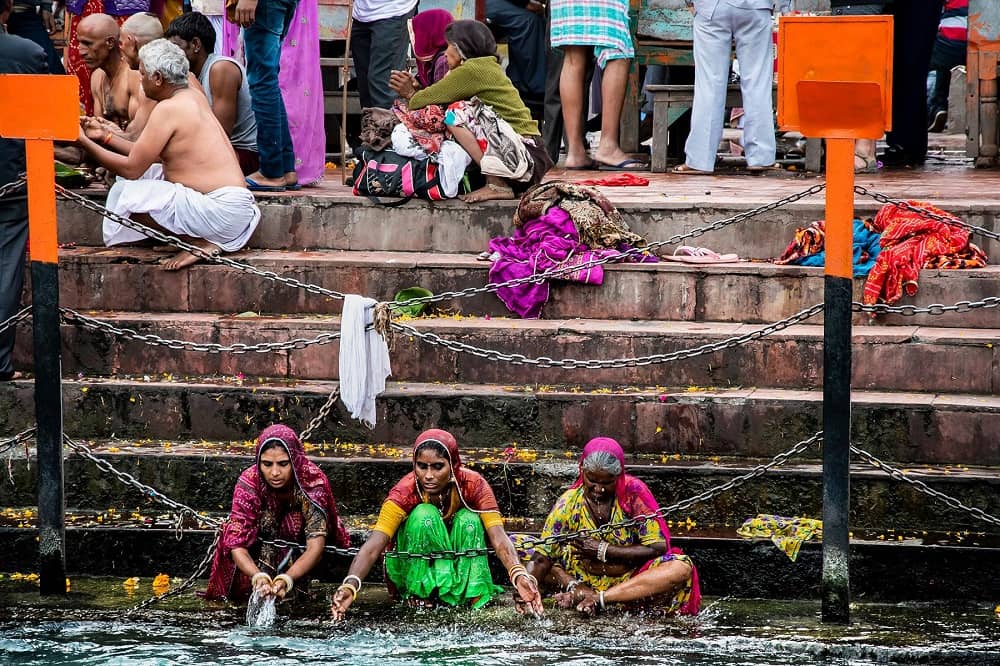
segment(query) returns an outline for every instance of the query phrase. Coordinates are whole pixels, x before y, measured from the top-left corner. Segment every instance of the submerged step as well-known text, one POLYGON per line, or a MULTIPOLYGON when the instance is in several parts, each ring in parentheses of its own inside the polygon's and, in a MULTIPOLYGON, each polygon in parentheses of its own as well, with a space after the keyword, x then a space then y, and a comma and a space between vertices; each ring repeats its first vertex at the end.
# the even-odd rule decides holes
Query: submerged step
MULTIPOLYGON (((676 353, 760 331, 762 327, 754 324, 601 320, 515 320, 452 316, 414 319, 413 327, 451 341, 506 353, 536 357, 607 360, 618 366, 599 370, 547 368, 514 362, 489 360, 467 353, 460 353, 397 333, 392 353, 393 377, 404 381, 512 384, 548 382, 614 386, 645 385, 752 386, 807 389, 820 386, 822 379, 823 327, 805 323, 732 348, 669 363, 630 366, 627 359, 676 353)), ((868 326, 853 329, 853 384, 856 389, 994 394, 1000 391, 1000 329, 955 329, 912 326, 868 326)), ((238 375, 307 379, 335 379, 338 375, 338 344, 316 345, 303 349, 264 354, 214 354, 169 349, 63 324, 63 367, 67 372, 103 375, 132 374, 238 375)), ((339 331, 339 318, 318 316, 280 317, 245 317, 198 313, 142 313, 98 312, 91 315, 115 325, 166 338, 223 344, 281 342, 339 331)), ((23 367, 29 366, 31 337, 23 324, 15 357, 23 367)))
MULTIPOLYGON (((947 599, 975 600, 993 603, 1000 595, 1000 584, 996 576, 983 576, 983 572, 993 570, 1000 549, 991 547, 940 545, 923 545, 915 539, 898 542, 852 540, 850 567, 853 598, 868 601, 939 601, 947 599)), ((679 535, 674 534, 671 542, 689 554, 697 565, 703 593, 710 596, 759 597, 777 599, 816 599, 820 597, 821 546, 814 542, 804 543, 794 563, 769 542, 679 535)), ((66 532, 67 571, 70 575, 139 576, 148 578, 166 572, 173 576, 187 576, 195 568, 213 539, 211 531, 187 530, 179 541, 173 529, 87 528, 70 527, 66 532)), ((0 571, 24 571, 24 563, 37 561, 37 533, 35 529, 0 527, 0 537, 7 546, 0 550, 0 571)), ((314 572, 316 579, 327 582, 341 581, 350 562, 347 557, 328 555, 314 572)), ((366 584, 378 586, 383 581, 377 571, 372 573, 366 584)), ((494 580, 502 580, 501 571, 494 560, 494 580)), ((145 598, 137 593, 136 602, 145 598)))
MULTIPOLYGON (((374 431, 351 419, 340 402, 314 435, 314 442, 339 442, 363 445, 390 445, 406 450, 425 428, 437 425, 454 433, 464 447, 575 454, 594 436, 613 435, 628 452, 669 455, 770 457, 786 449, 788 442, 804 440, 822 428, 822 392, 764 388, 722 389, 701 386, 612 389, 537 384, 520 386, 390 382, 377 402, 378 418, 374 431)), ((253 440, 268 423, 283 422, 301 430, 315 415, 338 384, 324 381, 263 381, 234 376, 207 378, 156 375, 131 379, 86 378, 63 381, 65 431, 78 437, 175 440, 253 440)), ((855 391, 852 395, 853 442, 883 459, 911 463, 1000 465, 1000 396, 855 391)), ((28 428, 34 413, 32 380, 0 384, 0 438, 28 428)))
MULTIPOLYGON (((118 440, 92 443, 96 455, 155 489, 202 512, 228 511, 234 482, 251 461, 252 443, 152 442, 127 442, 118 440)), ((809 516, 820 516, 822 504, 821 467, 807 458, 797 458, 731 490, 668 516, 672 520, 703 525, 736 525, 758 513, 809 516)), ((949 507, 865 464, 852 465, 852 501, 850 521, 853 529, 891 530, 982 531, 989 526, 964 511, 949 507)), ((390 488, 412 468, 407 449, 387 447, 359 448, 350 456, 335 444, 310 447, 309 453, 330 479, 340 510, 346 515, 370 515, 376 513, 390 488)), ((482 473, 493 487, 503 514, 543 519, 560 493, 577 477, 575 457, 540 457, 530 462, 497 454, 469 456, 468 466, 482 473)), ((763 461, 692 458, 659 462, 642 458, 629 462, 628 471, 646 482, 663 507, 697 495, 747 473, 763 461)), ((77 453, 68 453, 65 463, 67 506, 105 511, 155 513, 162 510, 141 492, 123 484, 77 453)), ((959 466, 913 466, 903 471, 933 488, 993 515, 1000 515, 1000 469, 959 466)), ((28 506, 35 501, 37 468, 34 461, 12 460, 10 490, 5 492, 5 502, 14 506, 28 506)))
MULTIPOLYGON (((611 264, 606 267, 604 285, 591 286, 555 281, 542 313, 545 318, 600 316, 605 319, 636 319, 770 323, 823 301, 823 269, 747 262, 721 265, 685 265, 663 261, 658 264, 611 264)), ((60 304, 82 310, 300 314, 340 314, 342 302, 237 272, 227 266, 197 265, 185 271, 164 272, 157 262, 167 255, 139 248, 84 248, 60 251, 60 304)), ((390 301, 399 290, 418 285, 438 294, 488 284, 489 262, 477 261, 474 255, 383 251, 282 252, 256 250, 233 255, 236 260, 264 270, 347 293, 355 293, 390 301)), ((898 303, 922 306, 972 301, 999 294, 1000 264, 975 270, 921 270, 918 294, 898 303)), ((949 315, 881 316, 874 323, 885 324, 999 328, 1000 307, 949 315)), ((445 301, 434 308, 471 315, 510 316, 509 312, 496 295, 489 293, 445 301)), ((856 280, 854 298, 861 302, 864 280, 856 280)), ((872 323, 867 313, 854 315, 857 325, 872 323)))

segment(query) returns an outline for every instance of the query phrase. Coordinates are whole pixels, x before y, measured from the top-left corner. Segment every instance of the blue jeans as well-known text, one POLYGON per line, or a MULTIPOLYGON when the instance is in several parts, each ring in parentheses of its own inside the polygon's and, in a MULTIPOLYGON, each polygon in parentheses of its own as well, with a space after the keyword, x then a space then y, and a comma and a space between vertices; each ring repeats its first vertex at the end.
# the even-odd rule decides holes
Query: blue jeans
POLYGON ((298 0, 260 0, 257 6, 254 23, 243 32, 247 64, 247 75, 257 128, 257 139, 261 173, 267 178, 281 178, 283 174, 295 170, 294 152, 284 103, 279 86, 280 55, 282 43, 291 23, 298 0))

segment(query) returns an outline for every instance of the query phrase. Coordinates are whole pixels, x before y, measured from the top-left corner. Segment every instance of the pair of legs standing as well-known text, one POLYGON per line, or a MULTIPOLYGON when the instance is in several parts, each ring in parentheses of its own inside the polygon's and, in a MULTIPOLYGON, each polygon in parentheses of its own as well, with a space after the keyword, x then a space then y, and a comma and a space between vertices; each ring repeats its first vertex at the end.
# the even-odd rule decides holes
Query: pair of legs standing
POLYGON ((389 86, 389 78, 392 70, 404 70, 410 40, 406 22, 415 14, 412 10, 402 15, 370 22, 355 20, 352 27, 350 51, 354 60, 358 83, 359 102, 362 108, 373 107, 387 109, 391 109, 397 96, 389 86))
MULTIPOLYGON (((562 116, 567 144, 567 156, 565 164, 567 168, 585 167, 591 164, 585 141, 585 122, 584 105, 588 89, 585 85, 588 64, 593 48, 589 46, 564 45, 561 74, 559 81, 559 93, 562 105, 562 116)), ((608 60, 604 67, 601 82, 602 111, 601 122, 601 140, 593 159, 604 165, 617 165, 630 159, 620 147, 620 123, 629 71, 629 59, 621 57, 608 60)))
POLYGON ((294 151, 284 102, 279 86, 279 77, 282 42, 287 33, 299 0, 262 0, 258 3, 254 22, 244 32, 247 78, 251 90, 252 105, 257 127, 258 154, 260 166, 258 171, 248 176, 248 180, 265 187, 283 187, 297 184, 294 151))
POLYGON ((693 20, 695 75, 695 85, 690 134, 685 145, 686 168, 709 173, 714 170, 718 148, 722 136, 725 104, 731 61, 731 45, 734 40, 740 67, 740 84, 745 115, 744 132, 744 148, 749 167, 767 167, 775 162, 776 148, 772 96, 773 75, 772 16, 770 9, 740 9, 722 1, 712 11, 704 10, 696 13, 693 20))

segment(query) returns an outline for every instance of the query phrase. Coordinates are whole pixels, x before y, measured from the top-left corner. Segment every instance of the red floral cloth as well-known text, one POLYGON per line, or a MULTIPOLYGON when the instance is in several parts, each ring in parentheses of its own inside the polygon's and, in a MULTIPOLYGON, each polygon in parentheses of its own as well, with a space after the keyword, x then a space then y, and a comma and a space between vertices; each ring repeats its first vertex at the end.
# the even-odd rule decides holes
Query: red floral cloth
POLYGON ((233 600, 249 594, 250 579, 238 570, 231 556, 233 549, 254 547, 261 531, 277 531, 270 537, 302 542, 308 521, 304 514, 316 508, 325 519, 327 542, 343 547, 349 546, 349 536, 339 517, 329 481, 324 473, 307 458, 298 437, 292 429, 280 424, 267 427, 258 438, 254 464, 242 472, 234 490, 231 513, 226 523, 214 558, 205 598, 210 599, 228 598, 233 600), (303 506, 302 502, 286 504, 272 491, 259 472, 260 455, 264 444, 277 439, 283 446, 291 459, 297 496, 312 506, 303 506))
MULTIPOLYGON (((873 225, 882 235, 880 242, 882 249, 864 287, 863 300, 864 304, 874 304, 881 301, 892 304, 900 300, 904 294, 914 296, 918 290, 917 279, 921 268, 972 268, 986 266, 988 259, 984 252, 977 246, 969 242, 970 232, 963 227, 927 218, 919 213, 886 203, 876 215, 873 225)), ((922 208, 941 216, 954 217, 949 213, 924 202, 908 201, 910 205, 922 208)))

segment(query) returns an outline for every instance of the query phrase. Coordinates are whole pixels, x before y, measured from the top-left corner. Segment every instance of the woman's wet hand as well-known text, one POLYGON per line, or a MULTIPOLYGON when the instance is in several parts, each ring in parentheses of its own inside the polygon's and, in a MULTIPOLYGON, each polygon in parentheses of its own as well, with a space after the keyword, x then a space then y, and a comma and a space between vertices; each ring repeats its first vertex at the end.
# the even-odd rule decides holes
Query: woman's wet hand
POLYGON ((588 587, 580 585, 573 591, 578 593, 576 596, 581 599, 576 605, 576 610, 589 616, 596 616, 599 600, 598 595, 595 591, 588 587))
POLYGON ((342 588, 337 590, 333 596, 331 606, 331 615, 334 622, 339 622, 343 620, 347 612, 354 600, 354 596, 347 590, 342 588))
POLYGON ((541 596, 537 582, 533 577, 521 575, 517 577, 517 581, 515 585, 516 592, 515 597, 515 608, 518 613, 525 614, 527 611, 537 617, 541 617, 544 612, 541 596))
POLYGON ((572 545, 582 557, 593 560, 597 560, 598 551, 602 542, 592 538, 583 537, 573 540, 572 545))

